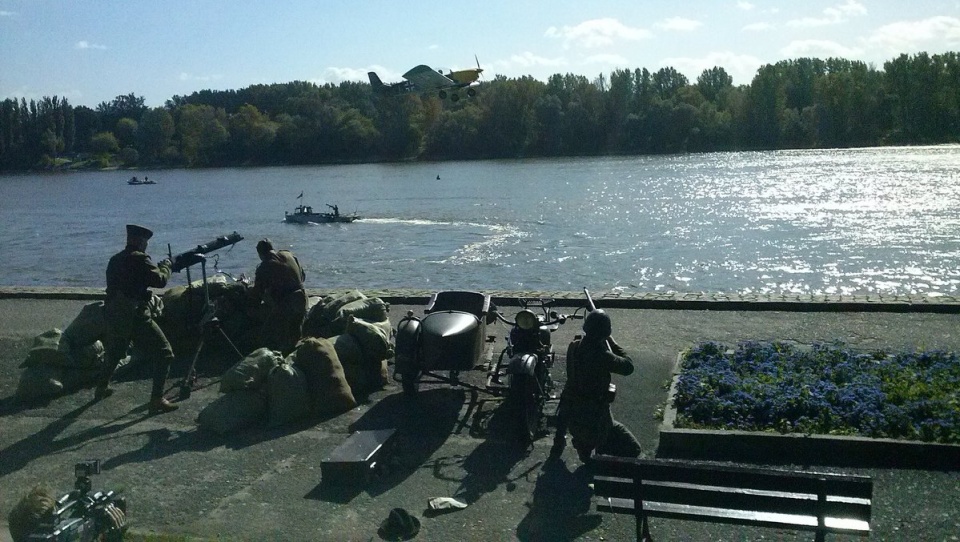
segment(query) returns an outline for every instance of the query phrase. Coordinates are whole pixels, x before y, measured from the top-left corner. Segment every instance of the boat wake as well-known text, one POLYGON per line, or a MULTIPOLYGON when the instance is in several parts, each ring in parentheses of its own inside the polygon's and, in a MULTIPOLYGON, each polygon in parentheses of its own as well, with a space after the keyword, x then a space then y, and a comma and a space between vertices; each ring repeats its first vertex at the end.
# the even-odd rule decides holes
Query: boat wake
POLYGON ((511 225, 422 219, 382 218, 362 218, 362 222, 368 223, 413 226, 424 226, 456 232, 456 236, 477 237, 477 241, 464 243, 450 256, 432 262, 436 263, 458 265, 482 262, 487 262, 499 259, 504 256, 503 247, 517 243, 522 238, 531 234, 511 225))

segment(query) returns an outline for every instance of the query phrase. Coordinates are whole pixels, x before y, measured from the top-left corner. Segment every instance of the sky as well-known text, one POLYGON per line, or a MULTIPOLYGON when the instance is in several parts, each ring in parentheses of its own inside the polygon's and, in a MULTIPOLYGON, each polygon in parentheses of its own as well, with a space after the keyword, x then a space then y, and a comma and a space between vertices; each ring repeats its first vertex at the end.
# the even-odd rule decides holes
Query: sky
POLYGON ((251 85, 308 81, 320 84, 367 80, 367 71, 376 71, 384 82, 399 82, 403 73, 421 63, 443 71, 474 67, 478 60, 486 80, 500 74, 509 78, 529 76, 545 82, 551 75, 572 73, 592 79, 622 69, 673 67, 694 82, 705 68, 724 67, 736 85, 749 84, 759 67, 786 59, 835 57, 863 61, 881 70, 884 63, 902 54, 960 52, 960 0, 694 0, 690 1, 566 0, 397 1, 393 0, 0 0, 0 99, 62 96, 71 104, 91 107, 131 93, 144 98, 147 106, 160 107, 168 99, 206 89, 221 90, 241 89, 251 85))

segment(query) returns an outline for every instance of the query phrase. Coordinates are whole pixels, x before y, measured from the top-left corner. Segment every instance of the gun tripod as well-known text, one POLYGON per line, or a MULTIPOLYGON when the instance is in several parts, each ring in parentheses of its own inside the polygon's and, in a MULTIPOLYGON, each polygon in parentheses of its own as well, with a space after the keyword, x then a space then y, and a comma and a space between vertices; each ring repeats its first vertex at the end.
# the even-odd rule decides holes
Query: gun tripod
MULTIPOLYGON (((230 345, 241 359, 243 355, 223 329, 219 320, 216 315, 217 307, 210 299, 205 265, 206 259, 202 254, 193 254, 192 259, 196 260, 190 264, 199 262, 201 266, 203 295, 204 294, 202 314, 199 323, 200 336, 198 344, 194 352, 191 363, 179 389, 179 398, 182 400, 190 397, 197 379, 196 366, 202 351, 206 343, 206 337, 210 330, 217 330, 226 342, 230 345)), ((190 280, 189 264, 186 268, 188 284, 192 284, 190 280)))

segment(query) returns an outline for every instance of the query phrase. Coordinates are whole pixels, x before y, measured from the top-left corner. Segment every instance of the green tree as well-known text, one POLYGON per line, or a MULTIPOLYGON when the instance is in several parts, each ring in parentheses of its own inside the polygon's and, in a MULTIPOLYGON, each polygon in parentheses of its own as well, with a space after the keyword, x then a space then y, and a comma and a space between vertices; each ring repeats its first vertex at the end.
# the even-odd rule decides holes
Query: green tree
POLYGON ((138 125, 137 121, 131 118, 124 117, 117 122, 113 132, 117 138, 121 147, 127 147, 132 146, 136 143, 137 137, 138 125))
POLYGON ((179 110, 179 117, 177 127, 177 132, 180 142, 179 150, 188 166, 206 166, 219 165, 220 156, 229 137, 229 133, 226 127, 227 120, 225 112, 221 109, 216 109, 210 106, 201 106, 187 105, 179 110))
POLYGON ((110 132, 99 132, 92 137, 90 144, 91 152, 98 155, 111 155, 117 153, 120 147, 116 137, 110 132))
POLYGON ((165 154, 172 145, 173 138, 176 132, 176 128, 173 117, 166 108, 154 108, 144 111, 137 129, 139 154, 143 162, 151 164, 162 161, 165 154))
POLYGON ((271 154, 272 147, 275 141, 279 124, 271 120, 254 106, 246 103, 234 114, 229 117, 229 127, 234 159, 240 163, 249 163, 260 164, 270 162, 273 158, 271 154))

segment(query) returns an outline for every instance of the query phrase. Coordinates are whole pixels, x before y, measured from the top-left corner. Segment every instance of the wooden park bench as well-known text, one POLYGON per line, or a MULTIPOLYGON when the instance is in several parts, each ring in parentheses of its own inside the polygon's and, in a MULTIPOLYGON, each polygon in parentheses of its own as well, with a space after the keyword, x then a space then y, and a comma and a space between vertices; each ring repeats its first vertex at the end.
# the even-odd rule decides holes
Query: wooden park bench
POLYGON ((680 461, 635 459, 597 455, 594 483, 598 511, 635 514, 637 540, 651 541, 648 518, 657 517, 814 531, 818 542, 823 541, 827 533, 843 533, 869 536, 873 480, 863 476, 695 464, 680 461))

